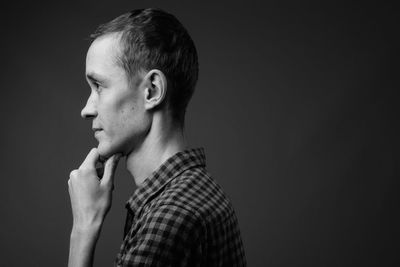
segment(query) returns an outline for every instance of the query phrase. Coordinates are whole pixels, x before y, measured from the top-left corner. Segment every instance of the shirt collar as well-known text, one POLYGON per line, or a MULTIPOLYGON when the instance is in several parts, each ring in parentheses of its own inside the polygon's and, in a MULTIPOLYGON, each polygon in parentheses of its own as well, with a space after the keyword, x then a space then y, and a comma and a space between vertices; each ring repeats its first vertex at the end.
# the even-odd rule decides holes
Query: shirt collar
POLYGON ((147 199, 160 190, 167 184, 181 173, 190 168, 197 166, 201 166, 205 167, 205 154, 203 148, 197 148, 195 149, 188 149, 177 153, 168 159, 156 170, 147 178, 143 182, 135 191, 134 193, 126 203, 126 207, 135 213, 147 202, 147 199))

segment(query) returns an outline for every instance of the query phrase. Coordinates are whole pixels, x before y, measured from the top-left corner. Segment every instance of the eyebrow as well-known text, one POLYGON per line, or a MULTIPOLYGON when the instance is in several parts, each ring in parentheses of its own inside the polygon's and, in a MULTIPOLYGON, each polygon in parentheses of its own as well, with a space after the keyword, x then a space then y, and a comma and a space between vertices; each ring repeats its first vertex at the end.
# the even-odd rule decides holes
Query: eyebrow
POLYGON ((87 73, 86 76, 87 79, 93 82, 100 82, 100 83, 105 81, 105 79, 99 75, 98 75, 94 73, 87 73))

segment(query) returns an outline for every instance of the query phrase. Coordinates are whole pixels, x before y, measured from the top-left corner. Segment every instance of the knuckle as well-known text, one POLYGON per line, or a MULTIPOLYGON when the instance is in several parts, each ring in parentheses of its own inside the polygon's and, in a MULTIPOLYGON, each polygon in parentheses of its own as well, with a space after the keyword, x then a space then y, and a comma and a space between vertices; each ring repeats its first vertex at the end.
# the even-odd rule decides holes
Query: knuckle
POLYGON ((70 176, 69 174, 70 179, 76 179, 76 178, 78 175, 78 170, 74 170, 70 172, 70 176))
POLYGON ((113 183, 109 181, 103 181, 102 184, 101 184, 104 191, 112 191, 114 187, 113 183))
POLYGON ((112 191, 114 186, 113 185, 112 183, 106 183, 104 186, 104 188, 108 191, 112 191))
POLYGON ((83 175, 85 175, 91 172, 93 168, 87 167, 88 166, 83 166, 79 168, 78 171, 83 175))

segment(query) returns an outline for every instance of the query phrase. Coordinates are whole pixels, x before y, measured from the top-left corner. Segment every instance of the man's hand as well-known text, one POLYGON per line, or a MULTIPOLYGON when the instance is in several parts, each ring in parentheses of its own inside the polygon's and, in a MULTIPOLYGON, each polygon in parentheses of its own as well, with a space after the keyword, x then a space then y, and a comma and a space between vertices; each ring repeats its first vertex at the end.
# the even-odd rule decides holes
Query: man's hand
POLYGON ((103 177, 97 177, 96 164, 99 160, 99 155, 97 149, 93 148, 89 153, 79 169, 71 171, 68 183, 72 209, 73 219, 73 228, 71 234, 70 251, 69 266, 91 266, 93 259, 94 249, 103 221, 111 206, 114 177, 114 173, 120 157, 120 154, 111 156, 105 163, 103 177))
POLYGON ((89 153, 84 161, 78 169, 71 172, 69 181, 68 181, 73 217, 73 223, 74 227, 78 227, 84 229, 91 226, 95 226, 102 223, 111 206, 114 174, 120 155, 114 155, 105 162, 103 177, 97 177, 96 164, 99 160, 99 155, 96 148, 93 148, 89 153))

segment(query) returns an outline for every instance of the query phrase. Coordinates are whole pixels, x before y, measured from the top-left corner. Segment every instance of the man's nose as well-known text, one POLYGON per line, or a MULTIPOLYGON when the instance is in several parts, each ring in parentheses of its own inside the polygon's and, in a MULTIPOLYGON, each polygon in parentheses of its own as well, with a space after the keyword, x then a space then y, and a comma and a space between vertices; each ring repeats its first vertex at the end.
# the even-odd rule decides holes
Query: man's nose
POLYGON ((85 106, 82 110, 81 113, 81 117, 85 119, 88 119, 93 118, 97 116, 97 112, 95 102, 93 98, 93 94, 92 93, 89 97, 85 106))

